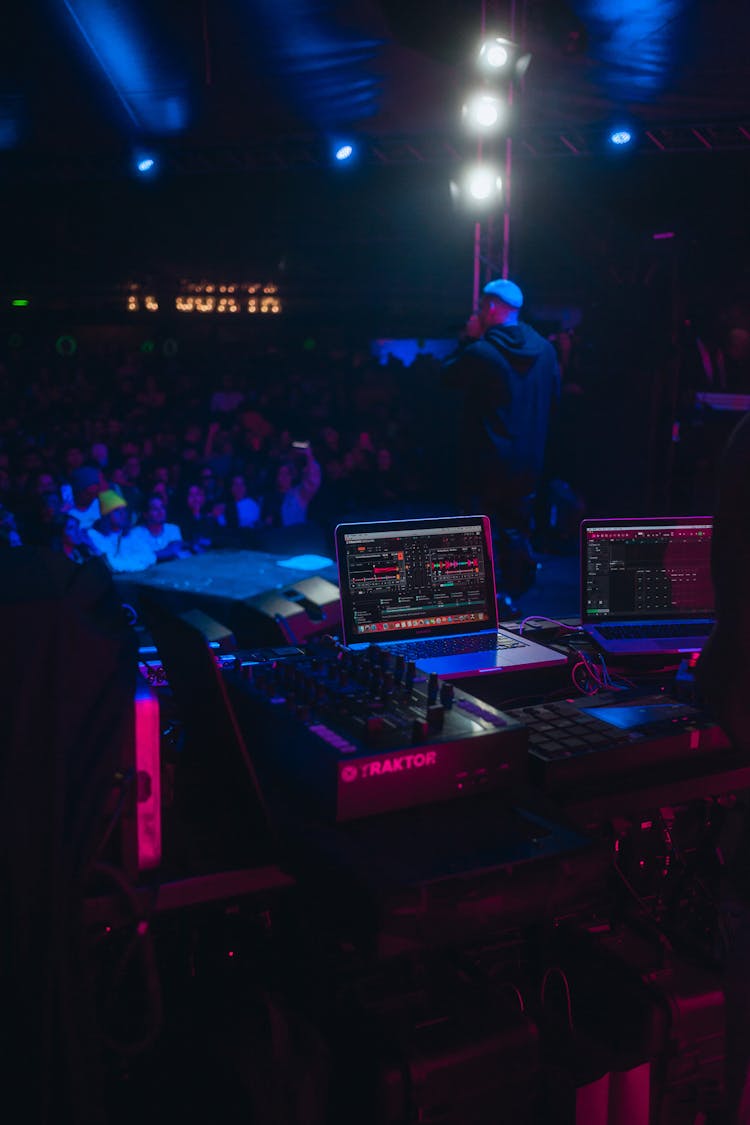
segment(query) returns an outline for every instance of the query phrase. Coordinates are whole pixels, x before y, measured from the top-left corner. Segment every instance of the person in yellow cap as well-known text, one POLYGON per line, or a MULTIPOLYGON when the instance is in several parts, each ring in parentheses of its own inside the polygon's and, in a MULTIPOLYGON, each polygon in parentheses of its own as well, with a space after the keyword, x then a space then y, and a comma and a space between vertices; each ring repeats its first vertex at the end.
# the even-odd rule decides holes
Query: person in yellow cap
POLYGON ((131 523, 129 507, 123 497, 112 489, 99 493, 100 517, 88 534, 92 543, 104 556, 113 571, 120 572, 130 572, 144 570, 156 563, 156 552, 141 538, 131 534, 131 523))

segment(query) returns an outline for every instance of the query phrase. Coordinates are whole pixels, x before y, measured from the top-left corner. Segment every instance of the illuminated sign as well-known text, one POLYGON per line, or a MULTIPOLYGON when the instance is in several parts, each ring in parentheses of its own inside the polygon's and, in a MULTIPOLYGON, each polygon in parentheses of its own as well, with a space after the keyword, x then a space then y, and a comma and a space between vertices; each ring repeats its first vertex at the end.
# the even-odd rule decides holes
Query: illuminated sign
MULTIPOLYGON (((270 283, 214 283, 202 281, 198 283, 181 282, 177 294, 171 299, 163 299, 164 308, 171 306, 180 313, 229 315, 246 314, 275 315, 282 312, 282 304, 277 285, 270 283)), ((137 285, 131 285, 126 300, 127 312, 159 311, 160 305, 156 296, 137 285)))

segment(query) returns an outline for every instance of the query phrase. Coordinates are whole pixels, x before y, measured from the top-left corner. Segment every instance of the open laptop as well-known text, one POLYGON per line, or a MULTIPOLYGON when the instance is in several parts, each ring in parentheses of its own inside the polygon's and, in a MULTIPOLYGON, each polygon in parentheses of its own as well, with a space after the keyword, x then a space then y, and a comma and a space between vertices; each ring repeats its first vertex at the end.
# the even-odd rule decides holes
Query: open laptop
POLYGON ((712 517, 665 517, 661 518, 589 519, 581 523, 581 616, 583 628, 604 652, 619 655, 641 655, 695 652, 701 649, 714 624, 714 596, 710 565, 712 528, 712 517))
POLYGON ((566 656, 499 628, 489 520, 485 515, 341 524, 335 529, 344 642, 355 651, 376 643, 414 663, 423 671, 453 678, 484 673, 566 664, 566 656))

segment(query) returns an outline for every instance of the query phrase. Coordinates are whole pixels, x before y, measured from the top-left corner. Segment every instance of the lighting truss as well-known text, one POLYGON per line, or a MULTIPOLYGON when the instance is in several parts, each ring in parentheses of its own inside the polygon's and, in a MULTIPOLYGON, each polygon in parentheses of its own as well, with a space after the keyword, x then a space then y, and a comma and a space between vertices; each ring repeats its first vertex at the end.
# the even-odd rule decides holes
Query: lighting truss
MULTIPOLYGON (((187 176, 328 167, 331 154, 318 136, 282 136, 275 139, 221 147, 164 147, 160 152, 161 171, 174 175, 187 176)), ((647 124, 640 121, 636 139, 627 149, 628 155, 726 152, 750 150, 750 118, 737 121, 647 124)), ((19 150, 0 153, 0 169, 6 177, 37 180, 117 179, 130 172, 130 155, 115 151, 56 154, 35 154, 19 150)), ((361 164, 377 165, 452 164, 461 158, 461 141, 445 134, 358 137, 361 164)), ((520 128, 514 136, 516 155, 522 159, 545 159, 563 157, 590 157, 602 154, 606 146, 607 131, 600 126, 543 126, 520 128)))

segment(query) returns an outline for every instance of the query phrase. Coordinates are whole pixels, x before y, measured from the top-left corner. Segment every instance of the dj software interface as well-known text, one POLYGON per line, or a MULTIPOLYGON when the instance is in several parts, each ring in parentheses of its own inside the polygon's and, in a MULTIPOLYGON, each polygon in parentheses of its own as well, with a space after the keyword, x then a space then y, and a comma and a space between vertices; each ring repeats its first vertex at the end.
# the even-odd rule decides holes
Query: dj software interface
POLYGON ((489 600, 492 596, 492 577, 485 549, 482 525, 476 523, 454 531, 427 528, 398 534, 390 532, 356 533, 346 536, 346 562, 349 590, 356 632, 362 635, 428 627, 445 627, 490 621, 489 600))
POLYGON ((587 532, 586 593, 587 610, 590 615, 645 618, 677 613, 687 616, 709 615, 714 611, 710 564, 711 542, 711 524, 702 525, 625 527, 593 528, 587 532))

